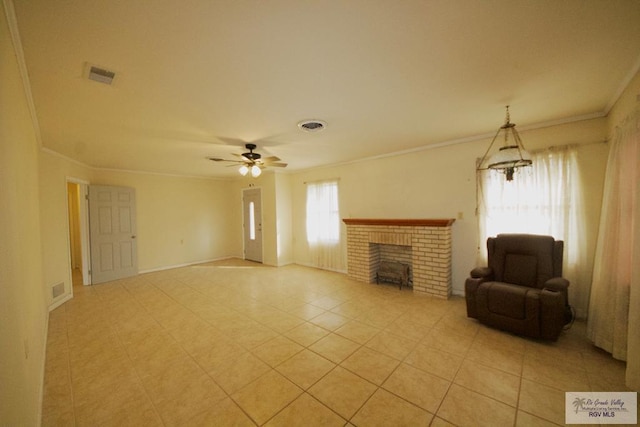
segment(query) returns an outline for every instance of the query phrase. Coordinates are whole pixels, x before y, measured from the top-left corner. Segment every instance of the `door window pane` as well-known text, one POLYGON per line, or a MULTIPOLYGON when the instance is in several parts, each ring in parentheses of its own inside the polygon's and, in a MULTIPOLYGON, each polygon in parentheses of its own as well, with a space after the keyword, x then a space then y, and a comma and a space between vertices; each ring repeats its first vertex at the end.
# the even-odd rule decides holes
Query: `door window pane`
POLYGON ((250 240, 255 240, 256 238, 255 216, 255 206, 254 202, 250 202, 249 205, 249 236, 250 240))

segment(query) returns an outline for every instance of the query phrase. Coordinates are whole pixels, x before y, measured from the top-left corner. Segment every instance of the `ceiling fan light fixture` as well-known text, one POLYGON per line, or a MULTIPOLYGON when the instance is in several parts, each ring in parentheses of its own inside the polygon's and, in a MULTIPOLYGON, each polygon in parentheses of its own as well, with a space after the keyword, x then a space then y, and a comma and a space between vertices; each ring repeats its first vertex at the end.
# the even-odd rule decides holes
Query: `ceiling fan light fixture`
POLYGON ((316 132, 324 130, 328 124, 324 121, 320 120, 305 120, 298 123, 298 127, 303 131, 308 132, 316 132))
POLYGON ((257 146, 251 142, 244 145, 250 151, 245 153, 239 154, 233 153, 239 158, 234 160, 215 157, 207 157, 207 159, 217 162, 228 162, 242 165, 237 170, 240 175, 247 176, 250 172, 252 177, 256 178, 260 176, 263 168, 275 167, 282 168, 286 167, 288 163, 281 162, 281 159, 276 156, 268 156, 263 159, 262 155, 253 151, 257 146))

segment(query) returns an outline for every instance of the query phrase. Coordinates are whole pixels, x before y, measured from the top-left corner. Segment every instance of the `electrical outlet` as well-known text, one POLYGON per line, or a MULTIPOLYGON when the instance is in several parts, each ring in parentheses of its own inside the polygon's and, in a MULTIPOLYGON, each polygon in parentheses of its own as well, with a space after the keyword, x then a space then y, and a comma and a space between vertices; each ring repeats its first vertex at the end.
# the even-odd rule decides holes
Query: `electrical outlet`
POLYGON ((462 212, 458 212, 457 215, 457 219, 462 220, 464 219, 464 213, 462 212))

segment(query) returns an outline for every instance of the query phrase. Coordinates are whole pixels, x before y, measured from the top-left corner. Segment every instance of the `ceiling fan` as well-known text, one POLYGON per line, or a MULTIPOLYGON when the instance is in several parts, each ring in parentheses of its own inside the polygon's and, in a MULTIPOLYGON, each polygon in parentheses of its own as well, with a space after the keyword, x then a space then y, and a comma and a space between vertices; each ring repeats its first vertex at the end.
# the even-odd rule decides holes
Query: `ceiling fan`
POLYGON ((263 158, 260 153, 255 153, 253 150, 257 148, 256 144, 248 143, 244 147, 250 151, 240 154, 233 153, 241 159, 236 160, 231 160, 213 157, 208 157, 208 159, 217 162, 229 162, 242 164, 241 165, 238 172, 243 176, 250 172, 253 177, 258 177, 261 173, 261 169, 268 167, 286 167, 287 163, 280 162, 281 159, 275 156, 271 156, 263 158))

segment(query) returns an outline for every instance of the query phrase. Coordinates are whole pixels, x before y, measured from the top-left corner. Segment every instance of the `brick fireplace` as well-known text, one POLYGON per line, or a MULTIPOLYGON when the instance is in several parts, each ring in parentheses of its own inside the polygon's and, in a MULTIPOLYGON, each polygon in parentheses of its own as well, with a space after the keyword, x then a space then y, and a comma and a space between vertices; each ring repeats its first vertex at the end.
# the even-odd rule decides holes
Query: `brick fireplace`
POLYGON ((374 283, 377 269, 381 258, 380 245, 388 245, 407 248, 407 253, 410 253, 413 288, 414 293, 446 298, 451 296, 451 229, 454 219, 343 219, 347 229, 348 276, 359 281, 374 283))

